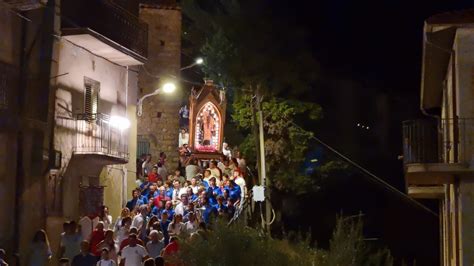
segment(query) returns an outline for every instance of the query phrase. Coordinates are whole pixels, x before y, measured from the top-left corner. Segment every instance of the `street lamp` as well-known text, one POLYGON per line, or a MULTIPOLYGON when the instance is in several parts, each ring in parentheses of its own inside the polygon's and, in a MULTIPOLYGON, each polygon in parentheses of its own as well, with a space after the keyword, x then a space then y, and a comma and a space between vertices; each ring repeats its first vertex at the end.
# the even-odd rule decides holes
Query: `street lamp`
POLYGON ((199 58, 201 57, 197 58, 196 58, 195 62, 191 64, 180 69, 180 71, 190 68, 194 67, 194 66, 203 64, 204 62, 203 58, 199 58))
POLYGON ((159 88, 154 91, 154 92, 147 94, 143 96, 138 100, 137 107, 137 116, 141 116, 142 114, 142 107, 144 99, 148 98, 148 97, 156 95, 161 93, 162 92, 166 93, 167 94, 173 93, 176 89, 176 88, 175 84, 171 83, 165 83, 162 88, 159 88))

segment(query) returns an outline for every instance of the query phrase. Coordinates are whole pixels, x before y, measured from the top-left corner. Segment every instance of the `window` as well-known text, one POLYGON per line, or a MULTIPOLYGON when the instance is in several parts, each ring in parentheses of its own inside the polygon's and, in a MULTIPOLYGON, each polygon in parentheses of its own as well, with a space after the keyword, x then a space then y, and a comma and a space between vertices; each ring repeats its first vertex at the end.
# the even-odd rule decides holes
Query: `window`
POLYGON ((85 86, 84 95, 84 113, 87 114, 96 114, 98 111, 99 94, 100 88, 100 84, 99 82, 89 78, 85 77, 84 78, 84 88, 85 86))
POLYGON ((139 157, 143 154, 149 154, 150 152, 150 143, 146 137, 142 135, 138 135, 137 138, 137 157, 139 157))

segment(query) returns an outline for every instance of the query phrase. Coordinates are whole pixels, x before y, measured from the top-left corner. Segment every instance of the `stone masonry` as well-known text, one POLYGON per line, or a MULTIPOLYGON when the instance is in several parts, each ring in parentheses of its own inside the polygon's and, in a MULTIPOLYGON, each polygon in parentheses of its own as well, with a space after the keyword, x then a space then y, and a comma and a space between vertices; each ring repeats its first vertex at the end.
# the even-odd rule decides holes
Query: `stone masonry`
POLYGON ((179 125, 178 114, 182 99, 182 94, 177 77, 179 77, 181 57, 181 10, 176 4, 166 5, 147 2, 147 4, 142 3, 140 7, 140 19, 144 20, 149 26, 148 41, 148 59, 144 67, 140 69, 139 76, 139 97, 152 92, 167 82, 173 81, 177 86, 177 91, 171 95, 166 95, 162 94, 150 97, 145 100, 143 104, 143 112, 142 116, 138 118, 138 123, 137 132, 140 137, 148 140, 150 144, 150 152, 155 162, 158 160, 160 152, 165 152, 168 157, 167 167, 170 172, 178 166, 178 155, 177 151, 178 141, 179 125))

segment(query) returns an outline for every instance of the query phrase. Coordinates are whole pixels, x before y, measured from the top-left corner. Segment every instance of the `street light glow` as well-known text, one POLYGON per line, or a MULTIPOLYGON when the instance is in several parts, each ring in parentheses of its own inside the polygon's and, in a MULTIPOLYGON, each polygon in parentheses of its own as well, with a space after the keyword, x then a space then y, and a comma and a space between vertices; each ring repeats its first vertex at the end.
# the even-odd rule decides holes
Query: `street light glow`
POLYGON ((119 116, 111 116, 109 121, 110 125, 111 126, 120 130, 124 130, 129 128, 130 126, 130 122, 127 118, 119 116))
POLYGON ((163 93, 169 94, 174 92, 176 90, 176 86, 174 83, 170 82, 166 83, 162 86, 163 87, 157 89, 153 92, 145 95, 140 98, 137 103, 137 116, 141 116, 142 114, 142 108, 143 102, 146 98, 163 93))
POLYGON ((175 84, 171 83, 165 83, 163 86, 163 92, 166 93, 173 93, 176 89, 176 88, 175 84))
POLYGON ((202 64, 203 64, 204 61, 203 58, 197 58, 195 62, 195 63, 199 65, 202 64))

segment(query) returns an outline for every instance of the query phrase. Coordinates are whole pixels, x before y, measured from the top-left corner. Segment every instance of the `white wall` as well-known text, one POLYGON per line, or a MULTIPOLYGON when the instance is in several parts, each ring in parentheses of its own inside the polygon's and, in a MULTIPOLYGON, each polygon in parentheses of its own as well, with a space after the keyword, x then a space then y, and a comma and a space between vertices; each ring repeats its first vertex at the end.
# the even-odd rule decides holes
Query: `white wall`
POLYGON ((474 166, 474 157, 473 159, 474 152, 474 29, 462 28, 457 30, 453 49, 455 49, 456 59, 456 74, 451 78, 455 78, 456 86, 456 111, 457 115, 460 119, 459 124, 460 140, 459 153, 466 162, 471 162, 471 166, 474 166))
POLYGON ((83 105, 84 77, 88 77, 100 82, 100 93, 99 112, 112 115, 126 116, 126 89, 124 85, 126 77, 126 68, 112 63, 85 50, 63 39, 59 43, 59 51, 58 74, 69 73, 58 78, 58 88, 66 90, 80 97, 73 97, 73 112, 78 113, 83 112, 83 105))
MULTIPOLYGON (((72 155, 72 151, 76 140, 75 135, 75 123, 72 117, 78 113, 83 113, 84 95, 84 76, 100 82, 100 88, 98 112, 106 114, 128 117, 132 125, 132 130, 136 131, 136 117, 127 110, 128 104, 134 110, 134 104, 136 103, 137 77, 136 69, 129 69, 127 78, 127 69, 95 55, 61 38, 56 44, 58 54, 58 75, 66 74, 57 78, 56 87, 55 120, 55 149, 62 151, 62 166, 61 173, 64 177, 63 190, 63 208, 64 216, 71 219, 76 219, 79 214, 78 203, 78 188, 82 175, 88 175, 101 176, 102 185, 106 185, 105 192, 105 203, 109 205, 113 215, 117 215, 123 201, 122 181, 123 177, 122 165, 116 165, 105 168, 90 161, 76 161, 69 165, 72 155), (128 91, 125 83, 128 77, 128 91)), ((135 161, 136 143, 129 143, 129 153, 133 154, 129 159, 135 161)), ((137 140, 129 136, 129 129, 123 136, 124 141, 137 140)), ((125 182, 129 183, 126 177, 125 182)))

